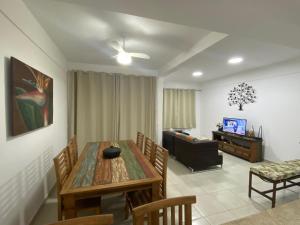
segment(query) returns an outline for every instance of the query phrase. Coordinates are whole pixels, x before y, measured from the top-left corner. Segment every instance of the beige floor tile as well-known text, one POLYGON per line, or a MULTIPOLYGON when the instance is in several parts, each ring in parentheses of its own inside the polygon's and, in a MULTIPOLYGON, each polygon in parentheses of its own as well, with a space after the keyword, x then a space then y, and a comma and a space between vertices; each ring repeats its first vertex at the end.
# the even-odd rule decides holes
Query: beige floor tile
POLYGON ((200 210, 194 205, 193 207, 192 205, 192 220, 195 220, 203 217, 204 216, 200 210))
POLYGON ((201 219, 194 220, 192 221, 192 225, 210 225, 210 223, 204 218, 199 218, 201 219))
POLYGON ((204 195, 197 198, 197 202, 196 206, 204 216, 209 216, 214 214, 219 213, 226 211, 226 210, 225 206, 213 196, 212 196, 208 194, 206 195, 204 195))
POLYGON ((182 193, 176 188, 168 188, 167 191, 167 197, 170 198, 175 197, 182 196, 182 193))
POLYGON ((211 184, 204 185, 201 187, 205 192, 210 193, 226 190, 227 189, 225 185, 223 184, 225 183, 221 183, 215 184, 213 183, 211 184))
POLYGON ((57 221, 57 203, 45 203, 40 209, 38 213, 34 218, 31 224, 32 225, 42 225, 52 223, 57 221))
POLYGON ((227 211, 225 212, 213 215, 206 217, 206 218, 211 225, 217 225, 221 224, 234 220, 235 218, 234 214, 229 211, 227 211))
POLYGON ((224 190, 226 191, 215 192, 217 193, 210 193, 220 202, 221 202, 224 207, 228 210, 236 208, 247 205, 248 204, 247 202, 242 199, 244 198, 242 198, 237 195, 233 193, 229 190, 224 190))
POLYGON ((230 211, 235 217, 235 219, 239 219, 245 217, 261 212, 262 207, 256 207, 253 205, 249 205, 242 207, 231 210, 230 211))

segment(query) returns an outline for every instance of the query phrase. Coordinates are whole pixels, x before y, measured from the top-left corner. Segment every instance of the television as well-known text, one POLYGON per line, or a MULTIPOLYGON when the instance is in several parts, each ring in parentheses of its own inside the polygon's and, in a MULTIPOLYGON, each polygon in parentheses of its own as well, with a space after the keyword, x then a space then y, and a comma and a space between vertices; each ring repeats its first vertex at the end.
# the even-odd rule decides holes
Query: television
POLYGON ((232 118, 228 118, 224 117, 223 120, 223 131, 226 132, 227 132, 240 135, 244 135, 246 134, 246 130, 247 120, 245 119, 232 118))

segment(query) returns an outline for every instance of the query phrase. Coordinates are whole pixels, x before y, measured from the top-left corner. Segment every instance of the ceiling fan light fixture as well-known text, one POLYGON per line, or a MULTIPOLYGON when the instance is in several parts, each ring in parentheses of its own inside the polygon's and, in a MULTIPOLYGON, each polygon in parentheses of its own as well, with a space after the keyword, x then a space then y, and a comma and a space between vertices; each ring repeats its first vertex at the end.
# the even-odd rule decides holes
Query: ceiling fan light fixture
POLYGON ((201 71, 196 71, 191 74, 195 77, 199 77, 203 75, 203 72, 201 71))
POLYGON ((123 65, 130 65, 132 62, 132 57, 130 56, 131 55, 125 52, 119 52, 117 56, 117 62, 123 65))

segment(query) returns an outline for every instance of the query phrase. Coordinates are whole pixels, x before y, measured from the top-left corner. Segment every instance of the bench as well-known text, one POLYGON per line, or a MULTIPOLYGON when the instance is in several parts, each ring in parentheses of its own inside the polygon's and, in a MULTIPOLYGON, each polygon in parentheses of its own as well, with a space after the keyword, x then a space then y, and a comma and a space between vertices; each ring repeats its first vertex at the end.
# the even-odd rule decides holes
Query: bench
POLYGON ((266 163, 256 166, 250 168, 249 177, 249 188, 248 195, 251 199, 251 192, 252 190, 260 194, 268 199, 272 201, 272 208, 274 208, 276 203, 276 191, 284 189, 294 186, 300 186, 300 182, 293 181, 300 177, 300 160, 290 160, 292 161, 287 161, 280 163, 266 163), (261 179, 265 181, 273 184, 273 188, 264 191, 260 191, 253 187, 252 186, 252 176, 255 175, 261 179), (284 185, 279 186, 280 182, 284 185), (271 192, 271 196, 267 195, 271 192))

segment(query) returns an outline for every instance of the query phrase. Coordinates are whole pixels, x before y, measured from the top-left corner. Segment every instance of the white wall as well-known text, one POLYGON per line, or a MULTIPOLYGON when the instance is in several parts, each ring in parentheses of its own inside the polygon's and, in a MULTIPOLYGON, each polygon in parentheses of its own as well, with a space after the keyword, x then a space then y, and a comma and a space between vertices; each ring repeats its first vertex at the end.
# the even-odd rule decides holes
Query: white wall
POLYGON ((47 195, 50 188, 54 185, 55 177, 53 171, 53 167, 52 159, 55 154, 66 145, 67 140, 66 77, 66 61, 61 53, 29 11, 21 0, 4 0, 0 2, 0 26, 1 30, 0 41, 0 155, 0 225, 19 225, 28 224, 31 220, 47 195), (10 137, 8 132, 9 120, 8 83, 9 75, 9 59, 12 55, 15 57, 37 69, 53 78, 54 82, 54 123, 48 127, 15 137, 10 137))
POLYGON ((274 65, 264 68, 251 71, 247 73, 240 74, 230 77, 205 83, 201 88, 201 119, 201 134, 205 136, 211 136, 211 131, 216 129, 216 124, 222 121, 222 117, 233 117, 244 118, 248 120, 248 129, 253 125, 256 132, 261 124, 263 128, 264 150, 265 159, 273 161, 279 161, 300 158, 300 133, 299 129, 300 125, 300 59, 296 59, 289 62, 274 65), (238 83, 245 81, 252 85, 256 89, 258 98, 256 103, 243 106, 245 111, 238 111, 237 106, 229 107, 227 99, 229 91, 238 83))

